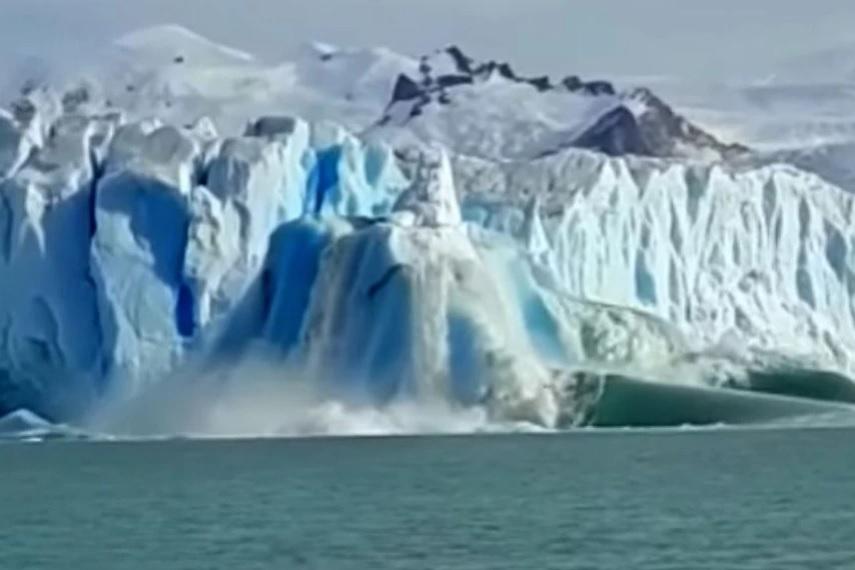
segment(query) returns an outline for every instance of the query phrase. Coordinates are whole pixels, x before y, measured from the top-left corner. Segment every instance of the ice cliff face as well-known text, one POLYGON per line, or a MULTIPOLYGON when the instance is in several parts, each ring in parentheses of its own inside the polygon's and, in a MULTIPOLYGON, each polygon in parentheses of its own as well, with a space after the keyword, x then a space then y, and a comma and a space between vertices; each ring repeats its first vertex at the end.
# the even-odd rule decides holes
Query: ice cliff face
MULTIPOLYGON (((503 414, 522 406, 521 418, 553 425, 559 408, 551 387, 561 366, 595 360, 626 363, 646 357, 663 360, 679 348, 665 326, 646 316, 575 301, 558 292, 547 274, 512 241, 463 222, 449 158, 441 148, 419 156, 417 167, 405 178, 389 147, 365 144, 339 129, 285 118, 266 118, 249 125, 246 137, 218 139, 206 128, 176 128, 153 121, 125 123, 117 116, 65 115, 50 123, 42 142, 2 180, 0 230, 2 236, 0 369, 4 409, 11 410, 25 406, 53 416, 71 417, 101 400, 132 397, 192 362, 234 359, 257 342, 268 346, 320 383, 344 384, 341 388, 386 402, 406 394, 464 403, 503 402, 503 414)), ((3 144, 12 153, 24 134, 17 125, 3 144)))
MULTIPOLYGON (((249 125, 245 137, 218 139, 209 128, 178 128, 153 122, 124 123, 116 116, 63 116, 51 122, 44 139, 2 182, 2 266, 2 391, 6 409, 26 406, 57 416, 71 415, 105 398, 129 398, 193 362, 229 362, 259 343, 276 351, 287 365, 318 383, 381 403, 407 396, 488 406, 497 416, 556 426, 574 405, 579 381, 569 370, 627 368, 661 374, 687 355, 738 341, 748 359, 770 352, 796 354, 819 365, 850 371, 853 312, 849 309, 851 205, 849 196, 789 167, 769 167, 747 172, 605 157, 580 151, 522 164, 499 164, 449 156, 441 149, 396 157, 388 146, 367 145, 338 128, 282 118, 263 118, 249 125)), ((6 142, 12 153, 24 134, 17 126, 6 142)))
POLYGON ((675 163, 609 158, 577 151, 535 162, 502 165, 461 158, 456 166, 458 185, 467 197, 466 217, 530 240, 533 251, 567 292, 576 296, 641 309, 671 322, 703 349, 724 344, 751 351, 785 354, 851 372, 855 324, 852 300, 853 266, 853 203, 851 195, 791 166, 774 166, 738 171, 721 166, 689 167, 675 163), (531 195, 538 196, 541 206, 526 214, 524 205, 531 195))
POLYGON ((373 216, 377 209, 388 208, 407 183, 398 172, 389 148, 365 147, 350 135, 324 141, 324 147, 311 146, 312 132, 305 122, 294 120, 254 133, 258 136, 222 140, 210 139, 193 131, 149 122, 122 124, 118 117, 64 116, 50 125, 43 146, 34 146, 27 157, 19 149, 28 133, 12 124, 3 143, 4 155, 15 156, 0 187, 0 324, 0 368, 7 405, 36 400, 49 409, 55 405, 83 405, 118 379, 127 389, 171 371, 194 343, 203 341, 205 331, 227 318, 258 276, 265 261, 271 236, 282 224, 305 215, 373 216))
MULTIPOLYGON (((708 391, 725 385, 817 399, 854 401, 855 349, 853 205, 851 195, 791 166, 744 166, 620 156, 561 147, 539 158, 507 152, 459 152, 513 141, 514 122, 504 122, 483 140, 440 107, 439 136, 379 137, 390 124, 356 135, 334 122, 265 114, 246 122, 241 135, 220 136, 213 121, 203 118, 183 124, 100 107, 84 96, 58 97, 37 89, 0 116, 0 417, 24 407, 51 419, 79 419, 107 405, 137 400, 159 387, 172 396, 198 383, 218 384, 221 372, 258 358, 271 363, 278 383, 304 382, 328 397, 383 406, 411 400, 480 411, 497 420, 552 427, 650 422, 635 394, 680 406, 672 421, 747 421, 755 404, 773 417, 825 408, 708 391), (826 374, 790 374, 782 385, 776 371, 797 367, 826 374), (635 383, 638 377, 666 382, 667 388, 635 383), (448 144, 457 127, 463 128, 460 143, 448 144)), ((383 53, 348 52, 317 45, 312 55, 331 68, 301 67, 301 77, 332 92, 346 83, 334 68, 356 66, 367 74, 352 98, 358 102, 376 99, 393 67, 428 73, 383 53)), ((510 108, 521 90, 548 93, 544 83, 514 76, 496 66, 482 83, 466 57, 448 50, 443 74, 472 74, 471 88, 501 90, 510 108)), ((196 43, 191 58, 210 68, 259 77, 253 59, 196 43)), ((620 107, 616 94, 574 84, 573 97, 594 97, 620 107)), ((232 99, 210 98, 202 109, 228 107, 241 98, 229 85, 218 84, 232 99)), ((214 391, 236 390, 252 380, 239 373, 214 391)), ((174 86, 181 76, 171 71, 146 85, 174 86)), ((687 128, 675 114, 658 110, 677 130, 687 128)), ((189 88, 174 101, 197 101, 201 94, 189 88)), ((655 128, 644 135, 665 144, 655 128)), ((129 45, 149 44, 143 35, 129 45)))

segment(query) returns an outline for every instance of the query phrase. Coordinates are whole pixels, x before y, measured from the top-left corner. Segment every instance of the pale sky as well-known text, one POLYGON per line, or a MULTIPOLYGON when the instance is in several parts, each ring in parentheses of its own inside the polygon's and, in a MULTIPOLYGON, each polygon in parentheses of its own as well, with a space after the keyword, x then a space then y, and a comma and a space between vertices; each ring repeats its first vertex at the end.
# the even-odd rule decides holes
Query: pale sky
POLYGON ((774 69, 776 63, 794 55, 842 44, 852 44, 855 39, 855 0, 317 0, 1 0, 0 65, 8 70, 29 55, 64 61, 90 55, 111 39, 140 27, 176 22, 219 42, 247 50, 272 61, 286 59, 302 41, 319 40, 341 45, 364 46, 385 45, 402 52, 416 55, 454 41, 478 58, 507 59, 527 73, 580 74, 587 76, 654 75, 718 79, 741 75, 763 75, 774 69))

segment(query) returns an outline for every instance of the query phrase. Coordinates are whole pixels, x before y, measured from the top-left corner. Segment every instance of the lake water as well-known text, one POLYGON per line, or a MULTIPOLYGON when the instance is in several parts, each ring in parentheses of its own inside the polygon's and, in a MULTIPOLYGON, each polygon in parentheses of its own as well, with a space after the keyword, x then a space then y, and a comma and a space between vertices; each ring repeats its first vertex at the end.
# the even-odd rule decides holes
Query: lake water
POLYGON ((588 433, 547 436, 540 435, 209 442, 191 441, 136 443, 64 443, 0 445, 0 569, 54 569, 325 569, 459 569, 464 570, 539 569, 855 569, 855 430, 817 430, 588 433))

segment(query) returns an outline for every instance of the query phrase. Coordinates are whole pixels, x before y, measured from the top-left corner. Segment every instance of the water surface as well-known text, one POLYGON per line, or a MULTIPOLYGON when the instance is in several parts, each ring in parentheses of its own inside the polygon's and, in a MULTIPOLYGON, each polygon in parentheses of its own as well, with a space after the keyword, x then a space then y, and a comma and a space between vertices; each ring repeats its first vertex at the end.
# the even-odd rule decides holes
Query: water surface
POLYGON ((499 570, 504 569, 855 569, 855 430, 818 430, 589 433, 561 435, 185 442, 0 444, 0 569, 239 569, 302 568, 332 570, 421 569, 499 570))

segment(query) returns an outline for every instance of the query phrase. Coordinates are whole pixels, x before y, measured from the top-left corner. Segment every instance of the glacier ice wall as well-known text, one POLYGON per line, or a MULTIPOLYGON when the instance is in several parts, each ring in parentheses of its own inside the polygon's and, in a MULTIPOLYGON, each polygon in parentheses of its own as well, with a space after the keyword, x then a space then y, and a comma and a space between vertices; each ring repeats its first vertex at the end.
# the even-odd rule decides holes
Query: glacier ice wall
POLYGON ((82 120, 68 119, 55 124, 53 138, 0 185, 0 380, 4 387, 4 399, 27 401, 35 397, 70 402, 88 398, 95 387, 87 381, 99 370, 101 331, 98 320, 96 288, 89 273, 89 243, 93 225, 91 203, 94 172, 90 159, 92 135, 98 123, 82 120))
POLYGON ((41 119, 37 107, 26 124, 3 115, 2 155, 4 171, 0 183, 0 377, 3 408, 13 409, 25 404, 52 415, 76 414, 109 391, 132 392, 175 369, 188 354, 206 347, 233 325, 235 308, 254 292, 268 254, 270 238, 285 223, 307 215, 342 216, 372 216, 390 207, 407 182, 398 171, 390 149, 375 145, 366 148, 350 135, 331 136, 328 125, 315 131, 302 120, 271 120, 253 136, 219 140, 206 129, 182 129, 152 121, 123 124, 121 116, 66 116, 50 121, 41 119), (35 136, 32 125, 44 125, 35 136))
MULTIPOLYGON (((26 407, 52 419, 76 418, 101 403, 132 399, 161 383, 193 382, 193 376, 236 363, 262 348, 281 365, 283 383, 291 372, 349 400, 388 403, 409 399, 483 407, 496 418, 553 426, 576 422, 572 412, 598 390, 580 370, 623 370, 658 375, 691 353, 727 346, 757 359, 768 353, 795 355, 819 366, 845 372, 852 370, 852 202, 846 194, 790 167, 768 167, 744 171, 630 159, 611 159, 579 150, 527 163, 492 163, 448 155, 440 148, 397 154, 383 143, 365 142, 332 123, 311 124, 289 117, 264 117, 248 125, 244 136, 221 138, 208 120, 182 128, 152 120, 128 122, 119 114, 57 114, 52 105, 34 104, 24 116, 0 116, 0 415, 26 407)), ((697 380, 671 371, 669 379, 686 384, 697 380)))
POLYGON ((853 196, 793 167, 780 165, 738 171, 720 166, 696 166, 631 158, 615 159, 576 150, 536 162, 501 164, 462 158, 455 164, 458 184, 466 198, 466 217, 524 240, 563 289, 575 296, 647 311, 675 325, 699 349, 719 345, 738 346, 757 355, 769 352, 793 357, 821 366, 852 372, 855 340, 853 196))

